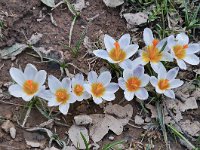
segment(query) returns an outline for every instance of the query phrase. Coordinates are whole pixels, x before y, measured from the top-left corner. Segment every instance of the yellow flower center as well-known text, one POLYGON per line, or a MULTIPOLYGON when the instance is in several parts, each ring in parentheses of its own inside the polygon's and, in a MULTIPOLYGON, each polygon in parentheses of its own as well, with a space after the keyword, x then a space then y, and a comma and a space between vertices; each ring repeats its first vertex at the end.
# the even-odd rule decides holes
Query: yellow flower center
POLYGON ((94 96, 99 97, 101 97, 105 91, 105 88, 102 83, 93 83, 92 85, 92 89, 91 89, 94 96))
POLYGON ((64 89, 60 88, 62 89, 58 89, 55 94, 57 102, 62 102, 60 103, 64 104, 69 100, 70 96, 66 89, 64 89))
POLYGON ((121 49, 119 43, 117 42, 114 43, 115 47, 115 48, 112 49, 109 53, 109 55, 112 60, 121 62, 124 61, 126 57, 126 53, 121 49))
POLYGON ((146 49, 142 54, 142 59, 146 62, 150 62, 148 61, 155 63, 159 62, 160 61, 162 57, 162 53, 160 52, 156 46, 158 44, 159 40, 155 39, 154 39, 152 43, 152 45, 147 46, 146 49))
POLYGON ((132 77, 128 79, 126 83, 126 88, 127 86, 128 91, 132 92, 136 91, 140 88, 141 82, 141 80, 136 77, 132 77))
POLYGON ((23 89, 26 94, 28 95, 32 95, 36 93, 37 92, 39 87, 38 83, 37 83, 32 80, 26 80, 23 85, 23 89))
POLYGON ((173 49, 175 56, 179 59, 183 59, 186 55, 186 50, 188 47, 188 45, 182 45, 184 46, 180 45, 177 45, 173 47, 173 49))
POLYGON ((74 93, 79 96, 81 96, 82 95, 84 90, 83 86, 82 86, 78 84, 77 83, 74 87, 74 93))
POLYGON ((162 90, 165 90, 169 88, 170 87, 169 82, 169 80, 165 79, 160 79, 158 83, 158 87, 162 90))

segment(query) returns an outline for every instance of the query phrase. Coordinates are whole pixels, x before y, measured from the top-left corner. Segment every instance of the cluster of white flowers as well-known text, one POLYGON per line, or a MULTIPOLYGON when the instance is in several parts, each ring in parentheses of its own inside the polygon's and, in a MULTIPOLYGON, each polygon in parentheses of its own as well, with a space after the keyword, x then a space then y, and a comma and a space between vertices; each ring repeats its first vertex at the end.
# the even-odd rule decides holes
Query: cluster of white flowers
POLYGON ((172 62, 174 57, 176 59, 178 66, 182 69, 186 69, 186 62, 192 65, 196 65, 199 64, 199 58, 194 53, 199 52, 200 48, 199 44, 189 44, 189 39, 187 35, 183 33, 178 34, 175 39, 173 35, 160 41, 158 39, 154 39, 152 32, 149 28, 145 28, 143 35, 143 38, 146 45, 142 50, 138 50, 139 46, 136 44, 130 44, 131 39, 129 34, 123 35, 117 42, 111 37, 105 34, 104 41, 106 50, 95 50, 94 54, 99 57, 105 59, 111 63, 119 64, 119 65, 123 70, 123 77, 118 78, 118 84, 111 81, 112 77, 110 72, 108 71, 103 72, 98 76, 96 72, 92 71, 88 73, 87 81, 84 80, 84 76, 81 74, 76 74, 73 79, 65 78, 60 81, 52 75, 48 75, 48 85, 49 89, 45 88, 44 84, 46 80, 47 73, 43 70, 38 71, 35 66, 31 64, 27 64, 23 73, 20 69, 12 67, 10 71, 11 78, 17 83, 10 86, 9 89, 10 94, 16 97, 20 97, 26 101, 30 101, 33 97, 37 96, 48 101, 48 106, 59 106, 59 110, 64 114, 67 114, 70 104, 76 101, 81 101, 92 97, 96 104, 100 104, 103 100, 110 101, 114 100, 116 91, 118 91, 119 87, 124 91, 125 99, 129 101, 133 99, 134 95, 138 98, 142 100, 148 99, 149 95, 145 87, 150 83, 155 87, 155 91, 158 93, 174 99, 175 95, 172 89, 180 86, 184 83, 179 79, 175 79, 178 73, 179 69, 178 67, 173 68, 167 72, 162 62, 160 61, 167 61, 172 62), (144 73, 145 71, 144 66, 149 63, 157 75, 157 78, 144 73), (139 57, 132 61, 129 58, 133 56, 138 51, 139 53, 139 57))

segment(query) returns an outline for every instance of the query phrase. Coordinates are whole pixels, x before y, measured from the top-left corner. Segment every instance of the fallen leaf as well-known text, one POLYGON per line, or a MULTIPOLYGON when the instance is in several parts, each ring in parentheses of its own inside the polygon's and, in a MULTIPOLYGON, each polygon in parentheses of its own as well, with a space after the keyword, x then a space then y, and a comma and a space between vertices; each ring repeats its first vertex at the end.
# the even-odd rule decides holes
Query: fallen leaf
POLYGON ((14 127, 14 125, 10 120, 6 120, 1 126, 1 127, 4 131, 8 133, 10 130, 10 128, 14 127))
POLYGON ((69 136, 70 139, 75 147, 79 149, 85 149, 86 147, 84 143, 84 141, 81 135, 81 133, 82 133, 86 140, 89 141, 89 138, 88 131, 85 127, 75 126, 77 125, 72 125, 69 130, 68 132, 69 136))
POLYGON ((57 6, 55 4, 55 0, 41 0, 41 2, 48 6, 53 8, 53 7, 57 6))
POLYGON ((190 120, 185 120, 187 121, 180 122, 180 124, 184 131, 185 131, 192 136, 199 136, 198 132, 200 131, 200 123, 197 121, 195 121, 191 122, 190 120))
POLYGON ((33 45, 40 41, 43 35, 43 34, 40 33, 36 33, 31 36, 31 37, 27 42, 28 44, 33 45))
POLYGON ((149 109, 151 112, 151 118, 157 118, 157 114, 156 107, 150 104, 145 104, 145 107, 149 109))
POLYGON ((117 104, 112 105, 112 103, 108 103, 110 104, 108 105, 104 108, 104 113, 117 116, 117 117, 122 118, 129 117, 131 118, 133 114, 133 107, 129 104, 128 104, 125 106, 124 107, 117 104))
POLYGON ((86 115, 77 115, 79 116, 75 116, 74 118, 76 125, 87 125, 92 123, 92 118, 90 116, 86 115))
POLYGON ((15 127, 11 127, 10 130, 10 135, 14 140, 16 136, 16 131, 15 127))
POLYGON ((123 15, 127 22, 130 26, 140 25, 147 22, 148 16, 147 14, 142 12, 138 12, 138 13, 133 14, 135 13, 126 13, 123 15))
POLYGON ((134 119, 135 120, 135 124, 140 125, 144 124, 144 119, 142 119, 142 117, 138 115, 136 115, 134 119))
POLYGON ((116 7, 122 5, 124 2, 124 0, 103 0, 103 2, 104 2, 106 6, 111 7, 116 7))
POLYGON ((76 2, 71 5, 73 5, 75 10, 78 11, 80 11, 81 13, 82 9, 86 8, 85 1, 86 0, 76 0, 76 2))
POLYGON ((29 46, 25 44, 16 43, 10 47, 7 47, 0 51, 0 58, 3 59, 7 59, 14 58, 19 54, 23 52, 23 51, 29 46))
POLYGON ((110 115, 98 114, 94 114, 90 115, 91 119, 92 117, 93 123, 89 128, 90 132, 90 135, 92 139, 94 142, 98 142, 107 134, 109 130, 113 131, 116 135, 120 135, 122 133, 123 129, 123 125, 121 121, 117 119, 110 115))
POLYGON ((197 109, 198 107, 195 97, 191 97, 187 99, 184 103, 180 101, 178 101, 178 106, 180 110, 180 111, 185 112, 187 110, 193 109, 197 109))
POLYGON ((46 140, 44 136, 38 133, 34 133, 24 132, 24 137, 27 145, 28 145, 34 148, 39 148, 43 149, 46 143, 46 140))

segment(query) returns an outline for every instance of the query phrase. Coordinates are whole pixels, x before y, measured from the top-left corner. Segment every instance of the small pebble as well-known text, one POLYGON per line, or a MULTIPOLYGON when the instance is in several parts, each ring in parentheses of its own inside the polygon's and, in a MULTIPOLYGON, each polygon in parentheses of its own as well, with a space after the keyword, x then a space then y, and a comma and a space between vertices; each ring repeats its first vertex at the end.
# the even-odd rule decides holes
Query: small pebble
POLYGON ((109 140, 113 141, 114 139, 114 137, 113 136, 109 136, 109 140))

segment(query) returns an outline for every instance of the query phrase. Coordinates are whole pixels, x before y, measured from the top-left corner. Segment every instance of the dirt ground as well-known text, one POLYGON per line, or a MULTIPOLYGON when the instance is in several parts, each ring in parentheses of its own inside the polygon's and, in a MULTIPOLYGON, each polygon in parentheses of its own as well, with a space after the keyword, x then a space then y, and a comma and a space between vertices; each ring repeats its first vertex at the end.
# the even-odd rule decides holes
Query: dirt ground
MULTIPOLYGON (((44 15, 52 11, 42 3, 40 0, 0 0, 0 12, 7 12, 8 16, 4 17, 5 23, 5 27, 2 32, 4 36, 0 41, 0 50, 17 42, 24 43, 35 33, 41 33, 44 35, 37 45, 49 49, 59 50, 64 52, 65 62, 71 62, 88 73, 89 70, 88 59, 93 56, 89 54, 84 57, 86 50, 82 45, 77 58, 74 57, 69 49, 64 46, 68 44, 68 40, 70 28, 73 17, 65 4, 60 5, 59 7, 53 10, 52 12, 53 16, 57 23, 57 27, 52 24, 48 15, 40 22, 36 21, 38 20, 41 9, 44 15)), ((127 30, 126 21, 119 16, 119 9, 115 8, 113 9, 106 7, 102 0, 86 0, 90 4, 81 12, 81 16, 77 20, 74 27, 72 38, 72 46, 74 46, 76 41, 80 39, 80 34, 88 23, 88 19, 98 14, 100 15, 90 23, 86 34, 92 41, 96 41, 99 37, 99 32, 101 31, 117 38, 123 34, 128 32, 133 35, 136 34, 142 38, 142 32, 135 32, 127 30)), ((25 103, 22 99, 11 97, 7 94, 7 97, 3 97, 0 102, 0 116, 13 121, 17 130, 16 138, 12 139, 9 134, 0 129, 0 150, 12 150, 17 149, 21 150, 30 149, 36 149, 26 145, 24 137, 27 134, 27 130, 21 128, 16 122, 18 114, 22 113, 23 107, 25 103), (2 100, 8 102, 6 103, 2 102, 2 100)), ((59 67, 50 63, 40 62, 40 59, 26 54, 32 52, 32 50, 27 50, 21 54, 14 60, 0 60, 0 67, 3 63, 0 73, 0 86, 2 86, 5 93, 7 93, 7 88, 4 84, 10 82, 11 78, 9 74, 9 70, 11 66, 21 66, 23 69, 27 63, 32 63, 39 69, 47 70, 48 74, 52 74, 58 77, 60 76, 60 72, 59 67)), ((101 113, 103 110, 92 102, 84 102, 80 103, 76 103, 71 107, 68 116, 58 115, 62 122, 69 126, 73 124, 73 118, 75 115, 82 114, 101 113)), ((128 143, 140 141, 141 136, 146 130, 134 128, 128 125, 124 129, 123 135, 117 136, 110 132, 109 135, 113 135, 116 141, 126 139, 128 143)), ((27 122, 26 127, 34 127, 48 120, 41 115, 39 111, 33 108, 27 122)), ((65 133, 69 128, 59 125, 55 125, 50 129, 56 132, 61 139, 66 137, 65 133)), ((134 101, 129 102, 125 101, 120 104, 123 106, 129 103, 133 106, 133 117, 142 109, 138 102, 134 101)), ((165 148, 162 136, 154 140, 155 150, 159 149, 164 150, 165 148)), ((187 112, 185 115, 186 118, 189 117, 195 118, 195 120, 200 120, 199 114, 200 110, 187 112)), ((172 150, 181 150, 186 149, 172 139, 170 139, 172 147, 172 150)), ((105 65, 102 61, 98 59, 95 64, 94 70, 105 65)), ((110 136, 105 136, 102 142, 97 143, 101 146, 106 143, 112 142, 107 138, 110 136)), ((113 103, 118 103, 124 97, 120 90, 117 97, 119 98, 113 103)), ((69 67, 70 72, 75 68, 69 67)), ((144 143, 149 142, 145 138, 144 143)), ((47 140, 45 146, 49 146, 47 140)), ((140 28, 142 31, 145 26, 140 28)))

